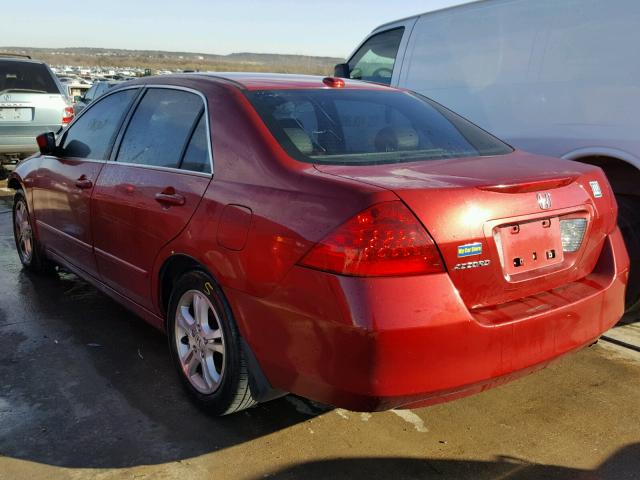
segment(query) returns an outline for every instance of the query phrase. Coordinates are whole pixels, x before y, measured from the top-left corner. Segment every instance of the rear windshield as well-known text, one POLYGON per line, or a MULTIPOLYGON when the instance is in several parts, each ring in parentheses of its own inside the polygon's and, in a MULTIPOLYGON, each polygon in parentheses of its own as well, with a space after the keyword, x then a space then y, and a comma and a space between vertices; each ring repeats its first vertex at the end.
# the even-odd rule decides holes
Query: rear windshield
POLYGON ((416 94, 390 90, 386 91, 345 89, 307 89, 303 90, 268 90, 252 91, 245 93, 269 129, 289 155, 301 161, 319 164, 358 164, 401 163, 414 161, 460 157, 501 155, 513 152, 510 147, 473 124, 434 102, 416 94))
POLYGON ((26 62, 12 61, 0 61, 0 94, 13 92, 32 93, 61 94, 50 72, 43 64, 26 62))

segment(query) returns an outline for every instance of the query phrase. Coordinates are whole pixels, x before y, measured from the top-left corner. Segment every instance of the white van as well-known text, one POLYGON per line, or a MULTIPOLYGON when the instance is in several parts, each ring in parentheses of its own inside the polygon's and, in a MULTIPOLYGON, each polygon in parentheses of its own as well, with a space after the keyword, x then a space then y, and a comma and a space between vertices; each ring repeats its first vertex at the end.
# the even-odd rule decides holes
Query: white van
POLYGON ((640 44, 640 1, 633 0, 481 0, 392 22, 376 28, 344 63, 336 66, 336 76, 361 79, 414 90, 443 104, 518 148, 529 151, 598 165, 603 168, 616 194, 620 210, 619 221, 634 266, 628 289, 628 305, 639 298, 640 289, 640 65, 638 49, 640 44))

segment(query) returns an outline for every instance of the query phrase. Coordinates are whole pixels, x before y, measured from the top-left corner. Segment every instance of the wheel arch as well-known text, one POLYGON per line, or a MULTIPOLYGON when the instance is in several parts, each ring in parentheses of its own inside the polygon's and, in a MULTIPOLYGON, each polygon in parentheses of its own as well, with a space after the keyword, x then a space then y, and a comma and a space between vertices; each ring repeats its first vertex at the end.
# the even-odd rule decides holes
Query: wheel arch
POLYGON ((165 259, 159 270, 158 285, 158 306, 162 315, 165 319, 166 323, 167 314, 171 293, 176 282, 180 276, 189 271, 198 270, 204 271, 213 278, 216 279, 203 264, 193 257, 186 254, 177 253, 171 255, 165 259))
POLYGON ((638 196, 640 183, 640 159, 634 155, 622 150, 605 147, 597 148, 586 148, 575 150, 562 156, 563 159, 571 160, 600 167, 604 172, 615 194, 638 196))
MULTIPOLYGON (((198 270, 207 274, 219 284, 218 280, 204 264, 190 255, 182 253, 174 253, 165 259, 159 270, 158 283, 158 294, 159 306, 167 329, 168 307, 173 287, 180 276, 190 271, 198 270)), ((249 382, 255 399, 259 402, 269 401, 287 394, 288 393, 273 387, 266 376, 250 345, 242 334, 238 325, 240 336, 241 347, 244 353, 249 371, 249 382)), ((230 310, 232 305, 226 300, 230 310)))

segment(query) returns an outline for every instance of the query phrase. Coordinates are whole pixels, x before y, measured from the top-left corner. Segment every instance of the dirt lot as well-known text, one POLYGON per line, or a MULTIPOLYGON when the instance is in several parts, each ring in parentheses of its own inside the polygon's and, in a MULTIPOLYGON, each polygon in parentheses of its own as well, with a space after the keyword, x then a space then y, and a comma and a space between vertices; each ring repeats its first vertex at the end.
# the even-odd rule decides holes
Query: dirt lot
POLYGON ((6 197, 0 200, 0 471, 0 479, 124 478, 131 479, 207 478, 254 479, 360 478, 429 479, 640 479, 640 325, 632 315, 596 345, 561 360, 544 371, 508 385, 459 401, 420 410, 363 414, 328 408, 291 396, 221 419, 208 417, 187 402, 169 365, 165 338, 70 273, 41 278, 24 273, 19 266, 11 234, 11 216, 6 197))

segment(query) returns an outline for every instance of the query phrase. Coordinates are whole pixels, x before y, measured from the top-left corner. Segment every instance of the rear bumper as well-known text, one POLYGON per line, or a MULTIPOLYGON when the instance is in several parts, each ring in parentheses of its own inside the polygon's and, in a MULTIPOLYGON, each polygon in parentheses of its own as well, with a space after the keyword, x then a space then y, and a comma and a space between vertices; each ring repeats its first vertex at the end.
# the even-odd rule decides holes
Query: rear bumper
POLYGON ((39 149, 34 136, 0 136, 0 156, 5 155, 10 155, 25 156, 33 154, 39 149))
POLYGON ((541 368, 557 357, 588 345, 618 321, 624 310, 624 294, 628 275, 629 261, 620 232, 617 228, 607 239, 596 268, 585 278, 558 289, 481 311, 468 311, 447 274, 402 278, 353 278, 330 275, 299 267, 292 269, 279 290, 269 298, 259 299, 234 291, 227 292, 242 333, 254 352, 267 378, 273 386, 322 402, 354 410, 372 411, 400 407, 415 407, 442 402, 484 390, 541 368))

